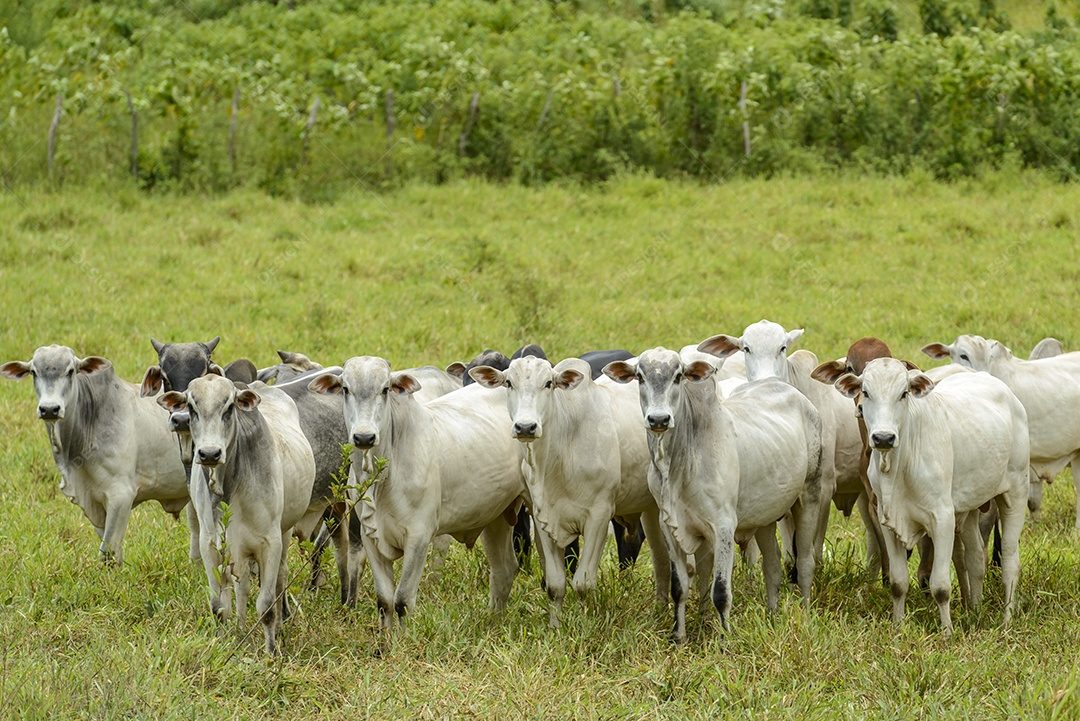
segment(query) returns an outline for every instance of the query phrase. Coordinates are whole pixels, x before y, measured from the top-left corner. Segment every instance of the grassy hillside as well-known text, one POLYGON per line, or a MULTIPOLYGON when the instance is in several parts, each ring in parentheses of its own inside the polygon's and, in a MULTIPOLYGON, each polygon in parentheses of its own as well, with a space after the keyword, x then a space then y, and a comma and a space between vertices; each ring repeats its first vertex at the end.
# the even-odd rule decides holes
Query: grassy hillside
MULTIPOLYGON (((133 191, 0 195, 0 305, 7 320, 0 334, 0 360, 26 359, 38 345, 56 342, 113 359, 121 375, 135 381, 155 358, 148 340, 223 339, 216 354, 222 361, 244 354, 267 366, 275 348, 297 349, 330 364, 358 354, 382 354, 398 366, 466 359, 487 345, 510 350, 524 340, 541 342, 553 358, 601 347, 679 346, 720 331, 735 333, 762 316, 807 331, 800 344, 826 358, 841 354, 852 339, 871 332, 888 340, 896 353, 916 359, 920 345, 971 331, 998 338, 1022 353, 1045 334, 1080 348, 1077 226, 1080 191, 1029 174, 993 175, 945 186, 916 173, 903 181, 832 178, 736 182, 705 187, 629 176, 589 190, 555 186, 535 190, 468 182, 373 195, 360 186, 334 205, 304 205, 244 192, 217 198, 149 196, 133 191)), ((484 557, 456 546, 440 578, 426 577, 410 629, 389 648, 381 648, 370 588, 354 614, 338 608, 334 587, 307 594, 299 552, 293 551, 295 617, 286 625, 282 658, 263 658, 258 629, 246 639, 210 621, 203 573, 186 559, 186 530, 151 506, 137 508, 128 536, 123 570, 107 570, 96 563, 96 538, 79 510, 64 500, 28 383, 0 383, 0 716, 18 718, 326 717, 627 718, 757 716, 801 718, 1074 718, 1080 715, 1080 589, 1071 486, 1062 479, 1048 490, 1043 521, 1024 531, 1019 606, 1012 628, 1002 630, 999 576, 991 573, 982 612, 954 608, 955 635, 941 639, 933 600, 914 591, 902 630, 890 626, 888 593, 863 572, 858 520, 835 519, 809 614, 789 589, 778 617, 766 617, 760 574, 736 571, 734 628, 725 641, 693 611, 687 648, 673 649, 666 640, 671 615, 650 606, 648 558, 621 574, 609 548, 597 597, 584 604, 569 598, 561 631, 548 631, 536 563, 518 578, 505 616, 487 615, 484 557)))

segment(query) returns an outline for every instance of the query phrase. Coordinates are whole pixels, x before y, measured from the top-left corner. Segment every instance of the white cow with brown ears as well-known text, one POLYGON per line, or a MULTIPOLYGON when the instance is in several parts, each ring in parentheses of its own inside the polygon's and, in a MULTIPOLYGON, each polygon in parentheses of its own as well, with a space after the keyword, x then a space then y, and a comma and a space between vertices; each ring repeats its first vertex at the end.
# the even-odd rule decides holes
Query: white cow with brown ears
POLYGON ((965 553, 957 575, 966 575, 973 607, 980 602, 987 558, 979 528, 979 510, 996 501, 1002 527, 1002 577, 1005 590, 1005 624, 1010 621, 1019 570, 1018 540, 1024 523, 1029 448, 1027 415, 1023 406, 1004 383, 988 374, 964 372, 948 375, 936 384, 925 374, 889 357, 869 361, 861 377, 848 373, 836 380, 836 388, 849 398, 858 398, 872 450, 868 475, 878 502, 878 512, 889 557, 894 621, 902 621, 909 580, 906 552, 926 534, 933 540, 934 556, 929 588, 939 607, 942 630, 951 631, 949 566, 956 534, 961 537, 965 553))

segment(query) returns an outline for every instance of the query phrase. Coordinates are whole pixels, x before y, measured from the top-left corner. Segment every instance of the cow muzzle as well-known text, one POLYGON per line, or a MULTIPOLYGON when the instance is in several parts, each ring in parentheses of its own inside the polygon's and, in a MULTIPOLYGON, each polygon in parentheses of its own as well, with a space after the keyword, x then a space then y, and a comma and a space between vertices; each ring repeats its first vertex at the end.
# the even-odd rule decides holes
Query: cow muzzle
POLYGON ((178 411, 180 412, 171 413, 169 417, 169 427, 172 432, 177 433, 190 433, 190 412, 186 411, 178 411))
POLYGON ((523 421, 519 422, 515 422, 513 428, 513 434, 516 440, 525 442, 537 440, 541 437, 542 433, 541 429, 538 423, 530 421, 523 421))
POLYGON ((59 403, 39 403, 37 411, 40 419, 46 421, 54 421, 61 420, 64 415, 64 409, 59 403))
POLYGON ((647 429, 652 432, 657 433, 661 433, 665 432, 671 428, 671 418, 670 414, 662 413, 653 413, 647 415, 645 420, 647 429))
POLYGON ((378 444, 378 437, 376 433, 368 432, 358 432, 353 434, 351 439, 354 447, 360 450, 369 450, 378 444))
POLYGON ((881 451, 894 450, 897 446, 897 437, 895 433, 883 431, 873 432, 870 437, 871 445, 875 450, 881 451))
POLYGON ((196 453, 196 459, 199 465, 207 467, 214 467, 223 463, 225 458, 223 452, 220 448, 208 447, 199 448, 196 453))

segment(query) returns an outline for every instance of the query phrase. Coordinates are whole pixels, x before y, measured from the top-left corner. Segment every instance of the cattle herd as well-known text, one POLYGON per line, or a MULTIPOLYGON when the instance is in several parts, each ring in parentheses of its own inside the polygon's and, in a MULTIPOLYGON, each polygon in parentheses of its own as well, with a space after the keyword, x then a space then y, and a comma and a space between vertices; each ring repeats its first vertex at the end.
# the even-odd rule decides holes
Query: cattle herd
MULTIPOLYGON (((776 610, 786 561, 807 605, 832 505, 848 515, 856 507, 866 528, 867 563, 891 588, 894 621, 901 622, 909 583, 907 553, 919 545, 919 577, 939 606, 942 630, 949 633, 953 567, 964 604, 980 602, 992 530, 1004 588, 1006 625, 1013 609, 1019 572, 1018 545, 1027 510, 1037 515, 1043 485, 1080 455, 1080 355, 1047 338, 1023 361, 998 341, 971 335, 922 348, 929 357, 953 362, 927 371, 892 357, 886 344, 872 337, 854 342, 845 358, 820 364, 808 350, 788 351, 802 334, 763 319, 738 336, 717 335, 679 350, 595 351, 552 365, 538 346, 525 346, 510 358, 489 349, 468 364, 396 370, 383 358, 360 356, 326 369, 301 354, 279 351, 281 363, 261 370, 245 359, 221 367, 210 358, 217 343, 152 343, 158 357, 139 386, 118 379, 109 361, 55 345, 38 348, 30 360, 5 363, 0 374, 15 381, 30 375, 64 493, 83 510, 99 535, 102 560, 122 564, 124 535, 133 506, 152 499, 176 517, 187 506, 191 558, 204 564, 215 618, 236 617, 244 621, 252 571, 258 573, 257 611, 271 655, 287 609, 288 549, 292 536, 334 546, 342 603, 354 606, 365 566, 370 564, 381 627, 390 632, 411 613, 430 551, 454 539, 471 547, 480 538, 490 568, 489 607, 505 608, 522 553, 529 553, 529 522, 541 561, 551 626, 558 626, 570 568, 573 591, 581 596, 594 589, 605 542, 614 524, 623 563, 631 562, 643 537, 650 544, 656 600, 674 604, 674 639, 686 639, 685 607, 692 578, 705 613, 710 601, 724 630, 730 623, 732 573, 737 545, 750 563, 760 558, 768 609, 776 610)), ((312 584, 319 582, 319 552, 313 554, 312 584)))

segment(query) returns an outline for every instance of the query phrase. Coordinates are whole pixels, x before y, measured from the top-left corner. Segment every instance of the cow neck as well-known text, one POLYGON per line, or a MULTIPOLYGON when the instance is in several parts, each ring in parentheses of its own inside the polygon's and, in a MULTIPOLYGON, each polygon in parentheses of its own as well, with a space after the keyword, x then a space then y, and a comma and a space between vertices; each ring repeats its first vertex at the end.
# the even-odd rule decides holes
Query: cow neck
POLYGON ((251 481, 257 482, 263 480, 264 472, 259 466, 259 460, 264 459, 272 450, 273 441, 268 424, 258 409, 247 411, 236 409, 234 413, 235 433, 233 441, 227 451, 227 459, 220 478, 223 493, 219 500, 230 503, 238 489, 251 481))
POLYGON ((97 419, 111 411, 114 418, 121 418, 115 396, 109 392, 116 383, 115 373, 111 367, 93 374, 75 373, 75 396, 64 419, 56 421, 56 430, 61 446, 59 456, 65 460, 75 462, 79 467, 94 450, 97 419))
POLYGON ((418 415, 424 411, 412 396, 400 397, 394 395, 389 400, 389 414, 388 427, 380 427, 380 433, 384 439, 377 448, 372 451, 373 455, 391 459, 381 480, 388 480, 392 476, 393 466, 392 455, 399 444, 403 446, 411 439, 416 438, 415 431, 419 420, 418 415))
MULTIPOLYGON (((707 380, 700 383, 687 382, 678 402, 678 407, 674 409, 676 421, 674 428, 666 432, 662 438, 664 453, 666 457, 669 478, 664 479, 670 481, 670 469, 675 468, 679 469, 678 478, 688 478, 694 473, 694 440, 699 437, 704 429, 710 426, 710 414, 719 409, 715 381, 707 380)), ((654 464, 656 464, 656 455, 654 451, 654 464)))

